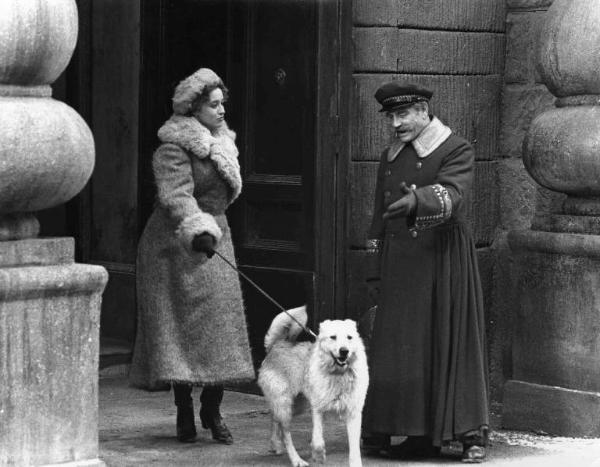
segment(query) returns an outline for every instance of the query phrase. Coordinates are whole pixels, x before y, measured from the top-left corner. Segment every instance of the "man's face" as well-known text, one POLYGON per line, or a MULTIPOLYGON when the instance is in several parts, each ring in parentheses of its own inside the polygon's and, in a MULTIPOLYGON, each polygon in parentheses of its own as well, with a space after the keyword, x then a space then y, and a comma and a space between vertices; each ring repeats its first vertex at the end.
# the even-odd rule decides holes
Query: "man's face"
POLYGON ((415 139, 430 122, 427 109, 419 106, 410 106, 387 112, 386 115, 390 120, 395 130, 395 134, 397 139, 404 143, 407 143, 415 139))

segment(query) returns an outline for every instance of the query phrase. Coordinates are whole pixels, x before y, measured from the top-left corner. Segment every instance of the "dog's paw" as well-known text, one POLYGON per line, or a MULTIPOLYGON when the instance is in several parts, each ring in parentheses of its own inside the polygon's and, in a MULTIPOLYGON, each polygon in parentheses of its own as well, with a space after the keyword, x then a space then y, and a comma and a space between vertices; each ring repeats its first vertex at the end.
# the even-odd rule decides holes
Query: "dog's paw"
POLYGON ((272 437, 270 441, 269 453, 276 455, 281 455, 284 451, 283 443, 281 441, 278 437, 272 437))
POLYGON ((312 452, 312 461, 315 463, 321 464, 325 462, 326 458, 326 452, 324 444, 323 446, 317 446, 313 447, 312 452))
POLYGON ((362 461, 363 460, 359 457, 357 458, 350 458, 349 461, 349 467, 361 467, 363 466, 362 461))
POLYGON ((295 467, 308 467, 309 465, 310 464, 302 459, 303 458, 298 457, 298 458, 292 461, 292 466, 295 467))

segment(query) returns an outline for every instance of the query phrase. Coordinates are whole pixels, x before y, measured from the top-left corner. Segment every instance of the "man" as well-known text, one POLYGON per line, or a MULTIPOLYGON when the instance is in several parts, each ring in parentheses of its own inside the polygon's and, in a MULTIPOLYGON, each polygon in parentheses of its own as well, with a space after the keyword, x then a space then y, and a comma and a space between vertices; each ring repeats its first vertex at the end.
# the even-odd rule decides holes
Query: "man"
POLYGON ((377 179, 373 220, 370 228, 368 246, 378 260, 369 279, 370 287, 379 290, 377 311, 370 343, 371 380, 364 417, 364 447, 383 448, 395 458, 436 455, 441 445, 454 439, 463 442, 463 462, 480 462, 484 460, 488 425, 488 392, 483 303, 475 248, 465 217, 465 197, 471 188, 474 157, 472 147, 428 111, 432 91, 420 86, 393 81, 380 87, 374 95, 395 130, 395 141, 382 153, 377 179), (408 436, 399 446, 389 446, 390 435, 408 436))

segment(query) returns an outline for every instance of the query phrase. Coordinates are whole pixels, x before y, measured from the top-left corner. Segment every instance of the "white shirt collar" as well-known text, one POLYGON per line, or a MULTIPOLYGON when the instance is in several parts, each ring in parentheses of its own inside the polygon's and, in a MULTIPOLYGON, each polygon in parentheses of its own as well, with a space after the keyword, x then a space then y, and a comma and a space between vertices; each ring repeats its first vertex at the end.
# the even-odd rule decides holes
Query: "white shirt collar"
MULTIPOLYGON (((436 116, 431 121, 411 143, 413 146, 419 158, 424 158, 428 156, 444 142, 452 133, 451 129, 442 123, 436 116)), ((404 147, 405 143, 399 142, 397 143, 393 143, 388 152, 388 161, 392 162, 404 147)))

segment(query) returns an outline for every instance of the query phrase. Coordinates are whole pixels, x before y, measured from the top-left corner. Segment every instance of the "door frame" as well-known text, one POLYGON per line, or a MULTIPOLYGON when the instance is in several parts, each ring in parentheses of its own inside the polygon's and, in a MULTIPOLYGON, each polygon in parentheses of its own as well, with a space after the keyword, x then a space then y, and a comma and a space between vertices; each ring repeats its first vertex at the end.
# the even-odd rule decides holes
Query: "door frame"
POLYGON ((317 81, 318 85, 316 123, 316 155, 314 181, 315 211, 315 278, 314 318, 316 322, 331 318, 341 319, 347 317, 345 309, 347 284, 345 270, 347 220, 349 208, 349 181, 350 130, 352 59, 352 2, 348 0, 317 0, 318 20, 317 81))

